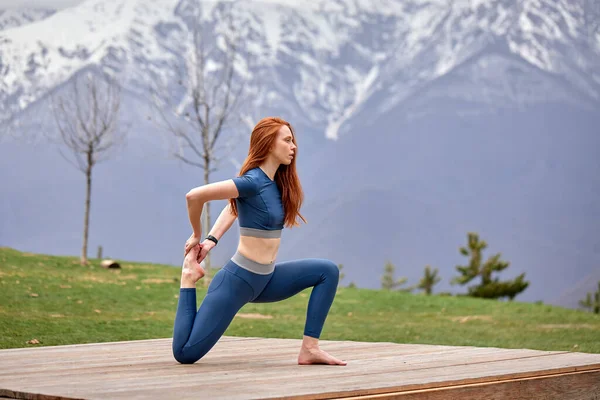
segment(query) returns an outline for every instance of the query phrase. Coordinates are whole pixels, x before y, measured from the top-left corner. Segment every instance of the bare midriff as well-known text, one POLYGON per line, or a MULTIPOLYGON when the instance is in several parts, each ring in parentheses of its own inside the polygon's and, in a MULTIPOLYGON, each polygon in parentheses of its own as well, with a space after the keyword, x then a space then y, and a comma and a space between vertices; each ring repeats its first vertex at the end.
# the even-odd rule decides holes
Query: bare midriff
POLYGON ((245 236, 241 235, 238 246, 238 252, 239 252, 246 257, 258 263, 265 264, 273 263, 276 259, 281 239, 282 238, 260 238, 249 236, 245 236))

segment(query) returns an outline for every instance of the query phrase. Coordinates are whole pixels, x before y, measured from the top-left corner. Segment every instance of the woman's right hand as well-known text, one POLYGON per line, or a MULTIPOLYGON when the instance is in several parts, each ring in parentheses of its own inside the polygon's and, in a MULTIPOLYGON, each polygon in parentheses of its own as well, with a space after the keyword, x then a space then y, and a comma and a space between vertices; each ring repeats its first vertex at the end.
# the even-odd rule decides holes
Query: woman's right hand
POLYGON ((199 243, 200 238, 195 236, 193 233, 192 234, 188 239, 185 244, 184 253, 184 257, 186 256, 191 249, 199 243))
POLYGON ((197 261, 200 263, 207 255, 210 250, 216 246, 216 244, 212 241, 208 239, 206 239, 200 244, 201 248, 197 258, 197 261))

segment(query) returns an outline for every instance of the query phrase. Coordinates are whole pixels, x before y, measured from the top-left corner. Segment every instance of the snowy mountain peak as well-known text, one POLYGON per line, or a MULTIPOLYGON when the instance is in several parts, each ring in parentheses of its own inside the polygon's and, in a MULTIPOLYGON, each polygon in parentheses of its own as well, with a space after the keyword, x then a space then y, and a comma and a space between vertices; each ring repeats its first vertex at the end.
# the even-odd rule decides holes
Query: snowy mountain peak
MULTIPOLYGON (((143 0, 89 0, 79 5, 0 33, 0 120, 24 109, 83 68, 94 64, 124 79, 129 90, 143 94, 154 81, 168 84, 176 79, 174 66, 185 66, 184 56, 191 49, 190 20, 196 18, 216 32, 227 31, 223 9, 230 9, 234 23, 242 37, 247 59, 238 65, 239 71, 259 79, 248 87, 260 92, 261 108, 276 104, 322 127, 329 138, 337 138, 346 123, 376 97, 381 112, 392 109, 437 81, 478 60, 477 69, 493 70, 498 56, 536 72, 539 82, 555 79, 568 82, 569 90, 579 93, 585 101, 597 102, 600 98, 600 30, 590 22, 588 0, 492 0, 458 0, 449 2, 440 0, 346 0, 303 2, 288 0, 250 1, 244 2, 206 1, 198 11, 191 0, 162 0, 149 3, 143 0), (244 70, 247 63, 252 66, 251 74, 244 70)), ((507 75, 500 98, 517 99, 519 91, 529 92, 533 88, 513 87, 507 75)), ((531 82, 540 90, 548 85, 531 82)))

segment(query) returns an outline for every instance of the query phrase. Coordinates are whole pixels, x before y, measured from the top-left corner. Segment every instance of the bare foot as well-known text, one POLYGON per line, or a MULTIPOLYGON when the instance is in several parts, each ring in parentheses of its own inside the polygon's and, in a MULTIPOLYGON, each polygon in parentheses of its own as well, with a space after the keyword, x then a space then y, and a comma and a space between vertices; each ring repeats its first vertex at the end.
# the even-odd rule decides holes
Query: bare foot
POLYGON ((334 365, 346 365, 347 363, 332 356, 327 353, 319 348, 308 348, 303 346, 300 351, 298 358, 298 364, 301 365, 321 364, 334 365))
POLYGON ((197 260, 200 249, 200 245, 196 245, 195 247, 191 249, 185 257, 182 268, 181 287, 195 287, 195 283, 205 275, 205 271, 197 260))

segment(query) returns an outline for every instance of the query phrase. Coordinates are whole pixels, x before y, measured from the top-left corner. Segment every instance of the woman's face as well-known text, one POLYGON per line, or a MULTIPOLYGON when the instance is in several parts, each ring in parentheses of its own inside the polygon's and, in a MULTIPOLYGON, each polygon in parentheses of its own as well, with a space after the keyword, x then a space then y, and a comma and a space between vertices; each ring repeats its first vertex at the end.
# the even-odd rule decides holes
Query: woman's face
POLYGON ((294 143, 292 133, 287 125, 282 125, 278 132, 276 139, 271 150, 271 153, 277 161, 281 164, 288 165, 292 163, 297 148, 294 143))

